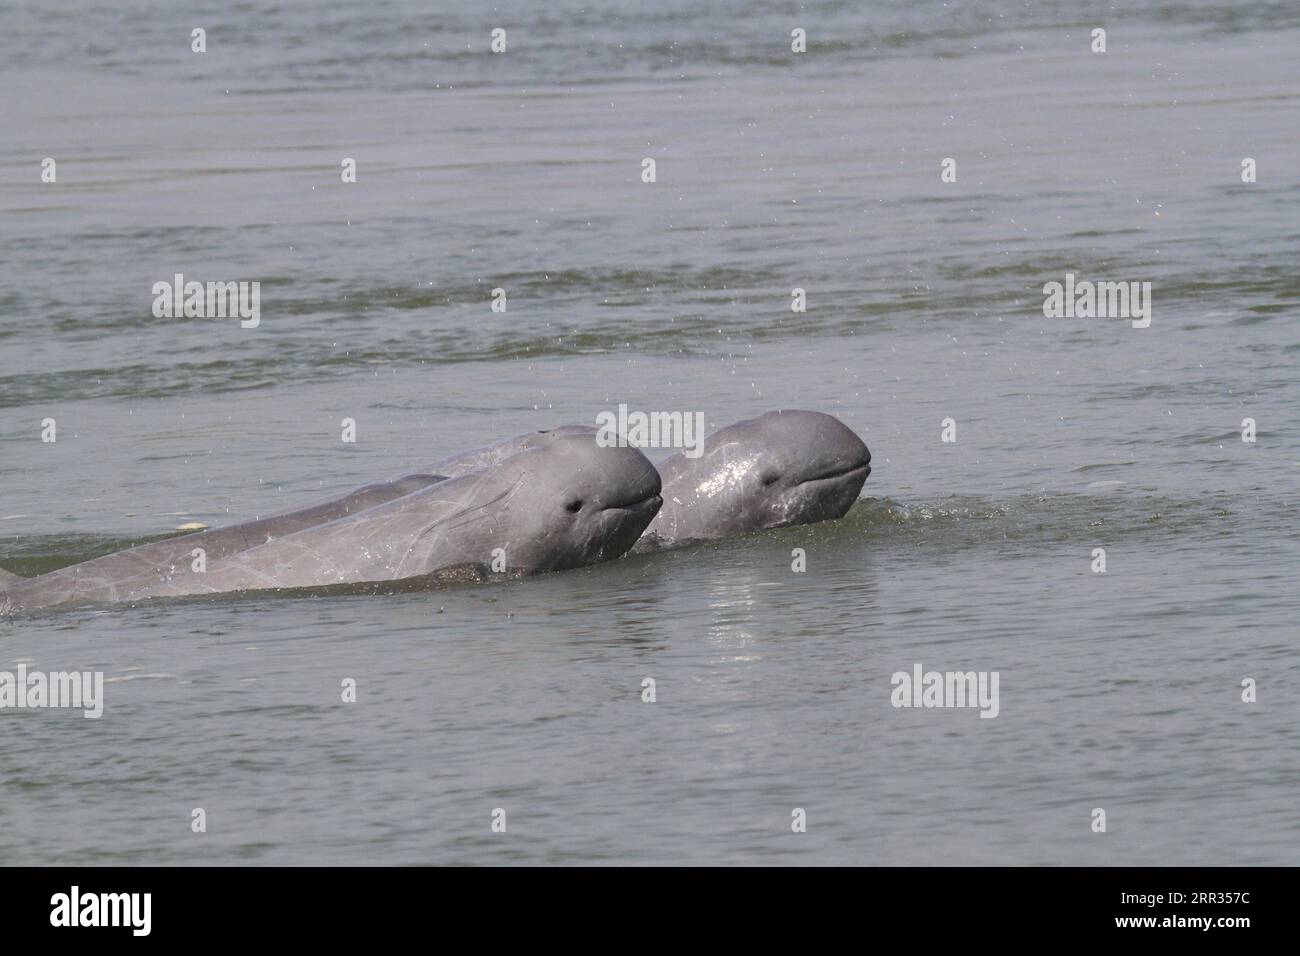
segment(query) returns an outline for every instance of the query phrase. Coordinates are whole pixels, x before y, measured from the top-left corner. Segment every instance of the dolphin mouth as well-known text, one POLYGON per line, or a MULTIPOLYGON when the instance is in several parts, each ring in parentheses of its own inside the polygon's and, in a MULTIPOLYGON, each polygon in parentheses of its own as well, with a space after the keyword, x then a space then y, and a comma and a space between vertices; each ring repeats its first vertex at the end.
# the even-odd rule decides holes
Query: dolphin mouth
POLYGON ((864 481, 871 473, 870 459, 845 466, 841 468, 832 470, 805 480, 802 484, 812 484, 820 482, 826 482, 849 478, 856 479, 859 473, 864 481))
POLYGON ((656 492, 642 498, 625 503, 606 505, 601 512, 618 511, 623 511, 635 513, 640 513, 649 510, 652 514, 656 513, 661 506, 663 500, 660 494, 656 492))

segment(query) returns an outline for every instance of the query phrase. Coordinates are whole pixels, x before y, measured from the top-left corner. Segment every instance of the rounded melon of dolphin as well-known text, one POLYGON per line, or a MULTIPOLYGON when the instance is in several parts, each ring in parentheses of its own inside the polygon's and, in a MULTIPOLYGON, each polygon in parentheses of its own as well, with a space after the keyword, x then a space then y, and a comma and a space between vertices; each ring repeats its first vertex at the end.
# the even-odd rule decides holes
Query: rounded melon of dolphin
POLYGON ((590 435, 564 435, 504 458, 499 463, 436 482, 329 521, 302 527, 296 517, 281 536, 265 524, 256 531, 261 543, 209 560, 201 571, 187 559, 175 562, 143 561, 129 550, 31 578, 0 580, 0 606, 16 611, 79 602, 122 601, 224 592, 366 584, 420 579, 450 568, 502 566, 513 573, 534 573, 571 568, 617 557, 632 547, 660 507, 660 478, 653 465, 636 448, 600 447, 590 435))
POLYGON ((452 455, 434 462, 420 473, 403 476, 401 480, 413 479, 419 474, 429 473, 449 477, 457 477, 470 471, 499 464, 507 458, 526 449, 540 447, 567 436, 589 436, 594 440, 597 430, 594 426, 571 424, 537 430, 505 438, 472 450, 452 455))
POLYGON ((727 537, 766 529, 840 518, 851 508, 870 472, 870 452, 860 438, 837 418, 817 411, 779 410, 727 426, 707 437, 699 458, 676 454, 659 465, 664 505, 646 532, 647 539, 673 541, 727 537))

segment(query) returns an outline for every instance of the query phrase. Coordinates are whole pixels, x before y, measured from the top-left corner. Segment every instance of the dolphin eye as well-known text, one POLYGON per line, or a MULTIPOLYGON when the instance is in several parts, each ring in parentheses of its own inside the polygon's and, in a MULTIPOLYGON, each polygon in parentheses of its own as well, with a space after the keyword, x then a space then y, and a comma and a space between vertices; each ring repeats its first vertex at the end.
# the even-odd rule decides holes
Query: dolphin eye
POLYGON ((761 482, 764 487, 774 484, 778 480, 779 476, 776 472, 767 472, 761 476, 761 482))
POLYGON ((583 505, 583 501, 580 499, 574 499, 565 505, 565 510, 575 514, 580 511, 583 505))

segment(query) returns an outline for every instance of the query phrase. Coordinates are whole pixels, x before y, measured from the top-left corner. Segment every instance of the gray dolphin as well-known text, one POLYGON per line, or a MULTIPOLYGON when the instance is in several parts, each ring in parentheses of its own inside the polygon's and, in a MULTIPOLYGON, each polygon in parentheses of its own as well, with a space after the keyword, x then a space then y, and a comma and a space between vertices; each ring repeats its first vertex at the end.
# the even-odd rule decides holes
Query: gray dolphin
POLYGON ((709 436, 698 459, 678 453, 659 464, 664 505, 646 531, 646 543, 727 537, 765 529, 840 518, 851 508, 870 472, 870 452, 858 436, 835 417, 815 411, 779 410, 727 426, 709 436))
POLYGON ((600 448, 590 436, 560 433, 490 464, 453 477, 419 474, 361 489, 341 498, 287 515, 130 549, 32 578, 0 577, 0 608, 19 610, 76 602, 117 601, 235 591, 371 584, 424 578, 452 568, 502 565, 515 574, 567 569, 619 556, 634 544, 661 505, 659 474, 636 448, 600 448), (218 555, 206 554, 205 570, 195 571, 189 553, 205 535, 218 555), (323 514, 342 515, 313 524, 323 514))
MULTIPOLYGON (((560 436, 594 434, 594 427, 570 425, 524 433, 444 458, 427 469, 402 475, 391 480, 365 485, 343 495, 319 501, 305 507, 278 512, 267 517, 145 544, 80 563, 77 567, 79 576, 87 578, 99 573, 118 578, 132 564, 141 572, 160 574, 162 568, 190 562, 196 549, 202 549, 206 561, 226 557, 283 536, 353 514, 471 471, 499 464, 512 454, 547 443, 560 436)), ((0 592, 31 580, 0 569, 0 592)))

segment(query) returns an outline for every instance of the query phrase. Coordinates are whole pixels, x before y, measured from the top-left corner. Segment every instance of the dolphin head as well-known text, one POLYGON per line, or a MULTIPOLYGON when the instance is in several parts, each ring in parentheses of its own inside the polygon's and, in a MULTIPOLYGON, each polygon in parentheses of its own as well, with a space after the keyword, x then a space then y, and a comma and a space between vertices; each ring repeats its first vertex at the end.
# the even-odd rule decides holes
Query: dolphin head
POLYGON ((632 547, 662 506, 660 477, 654 466, 639 450, 629 447, 603 447, 597 444, 594 428, 551 433, 501 462, 499 479, 510 482, 515 491, 510 507, 510 539, 506 561, 509 567, 535 571, 560 570, 616 558, 632 547))
POLYGON ((832 416, 813 411, 781 410, 733 424, 708 437, 701 457, 674 456, 662 464, 664 507, 649 530, 669 538, 710 538, 842 517, 854 503, 870 471, 870 451, 852 430, 832 416))

